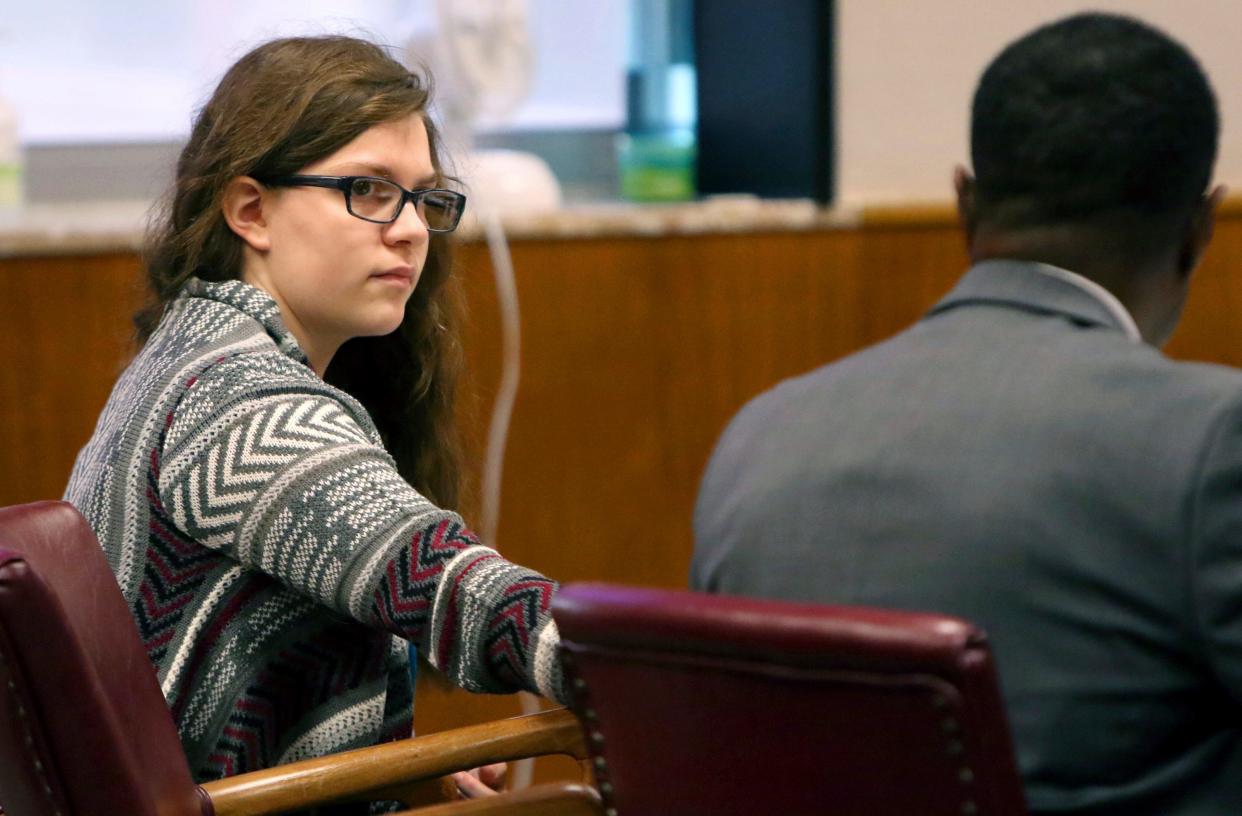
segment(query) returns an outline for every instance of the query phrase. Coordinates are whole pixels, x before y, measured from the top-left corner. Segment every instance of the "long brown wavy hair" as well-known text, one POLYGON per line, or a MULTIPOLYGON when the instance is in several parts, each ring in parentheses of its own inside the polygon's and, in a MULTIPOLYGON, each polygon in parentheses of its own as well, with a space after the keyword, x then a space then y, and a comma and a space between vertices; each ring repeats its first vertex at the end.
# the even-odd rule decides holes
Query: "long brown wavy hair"
MULTIPOLYGON (((149 230, 144 251, 149 301, 134 317, 139 343, 145 342, 185 283, 194 275, 213 282, 241 278, 242 242, 223 219, 222 202, 227 183, 239 176, 264 178, 297 173, 309 163, 330 155, 373 126, 421 113, 428 129, 434 168, 443 176, 436 131, 427 114, 431 85, 372 43, 346 36, 282 38, 257 47, 232 66, 198 115, 177 164, 175 180, 149 230)), ((461 454, 452 412, 462 353, 455 328, 460 304, 459 288, 452 274, 447 236, 432 233, 423 271, 397 331, 382 337, 356 337, 339 348, 325 374, 325 380, 357 398, 371 414, 403 477, 438 506, 455 508, 459 499, 461 454)))

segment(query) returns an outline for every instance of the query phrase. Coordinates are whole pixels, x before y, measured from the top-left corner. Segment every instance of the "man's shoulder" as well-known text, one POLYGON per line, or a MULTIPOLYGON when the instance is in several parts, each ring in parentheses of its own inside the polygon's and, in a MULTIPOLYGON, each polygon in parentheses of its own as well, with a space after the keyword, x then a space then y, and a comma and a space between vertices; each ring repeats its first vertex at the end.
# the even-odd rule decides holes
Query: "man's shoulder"
POLYGON ((1079 371, 1069 373, 1081 390, 1102 394, 1134 394, 1137 408, 1150 405, 1155 411, 1163 408, 1185 412, 1189 417, 1198 414, 1214 414, 1227 406, 1242 402, 1242 370, 1222 364, 1172 358, 1145 344, 1129 344, 1125 347, 1079 361, 1079 371))
POLYGON ((1038 419, 1042 427, 1079 425, 1102 434, 1134 435, 1178 425, 1173 437, 1184 442, 1209 430, 1223 414, 1242 411, 1242 370, 1223 365, 1173 359, 1144 344, 1130 342, 1117 332, 1094 331, 1089 341, 1065 346, 1024 347, 1022 340, 1014 341, 1014 350, 990 348, 983 343, 963 353, 952 341, 941 346, 918 325, 885 341, 783 381, 750 400, 729 423, 719 446, 744 457, 753 445, 823 445, 828 429, 847 436, 854 431, 881 432, 922 427, 950 428, 977 421, 988 427, 1018 431, 1025 417, 1038 419))
POLYGON ((754 421, 766 423, 776 420, 776 416, 809 403, 822 403, 827 394, 838 391, 857 397, 865 396, 850 390, 854 380, 867 380, 885 376, 896 366, 905 365, 911 341, 917 346, 918 340, 912 337, 918 324, 890 338, 804 372, 787 377, 749 400, 734 418, 733 425, 754 421))
POLYGON ((1128 385, 1150 391, 1164 388, 1206 398, 1242 390, 1242 369, 1222 364, 1172 358, 1146 343, 1130 341, 1118 331, 1095 329, 1025 335, 1015 332, 998 333, 991 337, 971 337, 963 330, 946 339, 933 323, 920 322, 883 341, 779 382, 755 401, 761 405, 774 405, 811 396, 836 385, 850 386, 911 371, 925 371, 967 382, 984 370, 1006 368, 1022 379, 1084 379, 1104 388, 1128 385))

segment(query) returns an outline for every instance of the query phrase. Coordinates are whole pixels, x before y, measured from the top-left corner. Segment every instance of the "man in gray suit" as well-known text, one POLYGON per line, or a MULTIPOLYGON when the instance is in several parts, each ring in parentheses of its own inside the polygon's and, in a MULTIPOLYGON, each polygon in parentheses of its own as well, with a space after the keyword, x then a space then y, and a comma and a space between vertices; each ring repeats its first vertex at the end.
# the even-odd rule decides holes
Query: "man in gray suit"
POLYGON ((691 580, 696 589, 798 600, 941 611, 974 620, 990 632, 1030 805, 1042 814, 1242 814, 1242 373, 1222 367, 1170 361, 1158 351, 1178 321, 1192 272, 1209 238, 1221 190, 1207 192, 1219 130, 1213 93, 1192 55, 1161 33, 1128 18, 1083 14, 1037 30, 1007 47, 983 74, 973 104, 971 143, 975 178, 959 168, 955 187, 974 266, 924 320, 886 342, 779 386, 750 403, 725 431, 704 477, 695 516, 696 544, 691 580))

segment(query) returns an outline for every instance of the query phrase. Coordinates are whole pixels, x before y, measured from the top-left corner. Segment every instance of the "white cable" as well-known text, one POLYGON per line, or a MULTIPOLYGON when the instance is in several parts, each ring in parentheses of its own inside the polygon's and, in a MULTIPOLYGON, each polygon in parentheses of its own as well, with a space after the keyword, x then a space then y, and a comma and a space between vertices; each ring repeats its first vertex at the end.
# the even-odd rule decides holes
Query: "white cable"
POLYGON ((502 364, 500 381, 491 414, 482 481, 482 495, 479 530, 485 543, 494 547, 497 541, 501 496, 501 484, 508 431, 520 379, 520 313, 514 272, 507 242, 500 218, 481 201, 479 217, 483 227, 491 259, 500 313, 502 334, 502 364))
MULTIPOLYGON (((485 543, 493 547, 497 546, 504 458, 512 413, 520 380, 520 310, 512 261, 503 227, 497 214, 481 199, 478 210, 491 258, 501 320, 502 336, 502 365, 501 376, 491 415, 482 481, 482 495, 479 530, 485 543)), ((512 762, 512 789, 523 789, 531 784, 534 767, 533 757, 512 762)), ((542 709, 537 695, 522 691, 518 695, 523 714, 536 713, 542 709)), ((475 195, 476 201, 484 197, 475 195)))
MULTIPOLYGON (((453 101, 464 149, 459 155, 468 156, 474 146, 472 123, 486 102, 495 115, 497 107, 512 107, 526 96, 533 74, 533 59, 527 22, 528 14, 526 0, 511 0, 499 6, 492 0, 435 0, 435 14, 439 31, 436 52, 442 64, 440 74, 449 92, 444 98, 453 101)), ((491 414, 483 471, 480 513, 477 529, 485 545, 497 546, 504 458, 509 428, 520 378, 520 313, 514 272, 508 244, 496 209, 490 206, 483 189, 472 189, 472 203, 487 240, 499 305, 502 333, 502 362, 501 377, 491 414)), ((528 787, 533 773, 533 758, 513 762, 512 788, 528 787)), ((535 713, 542 708, 537 696, 522 691, 518 696, 523 713, 535 713)), ((446 120, 446 131, 453 131, 452 122, 446 120)))

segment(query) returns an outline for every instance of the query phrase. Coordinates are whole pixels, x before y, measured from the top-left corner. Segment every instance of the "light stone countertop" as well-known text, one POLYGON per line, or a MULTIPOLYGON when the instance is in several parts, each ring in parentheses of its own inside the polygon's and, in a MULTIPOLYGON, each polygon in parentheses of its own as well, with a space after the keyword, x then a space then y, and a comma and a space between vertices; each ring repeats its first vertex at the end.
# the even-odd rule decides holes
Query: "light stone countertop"
POLYGON ((147 202, 133 201, 116 201, 80 204, 34 205, 18 210, 0 210, 0 258, 39 255, 80 255, 138 250, 141 244, 147 211, 151 205, 147 202))
MULTIPOLYGON (((857 226, 861 215, 856 211, 821 207, 809 200, 763 200, 748 196, 728 196, 678 204, 643 205, 622 203, 581 204, 543 213, 505 215, 500 221, 509 239, 564 239, 817 230, 857 226)), ((0 212, 0 258, 42 255, 77 255, 139 251, 150 203, 141 200, 76 204, 38 204, 18 211, 0 212)), ((484 233, 475 213, 469 210, 457 234, 464 241, 481 240, 484 233)))

